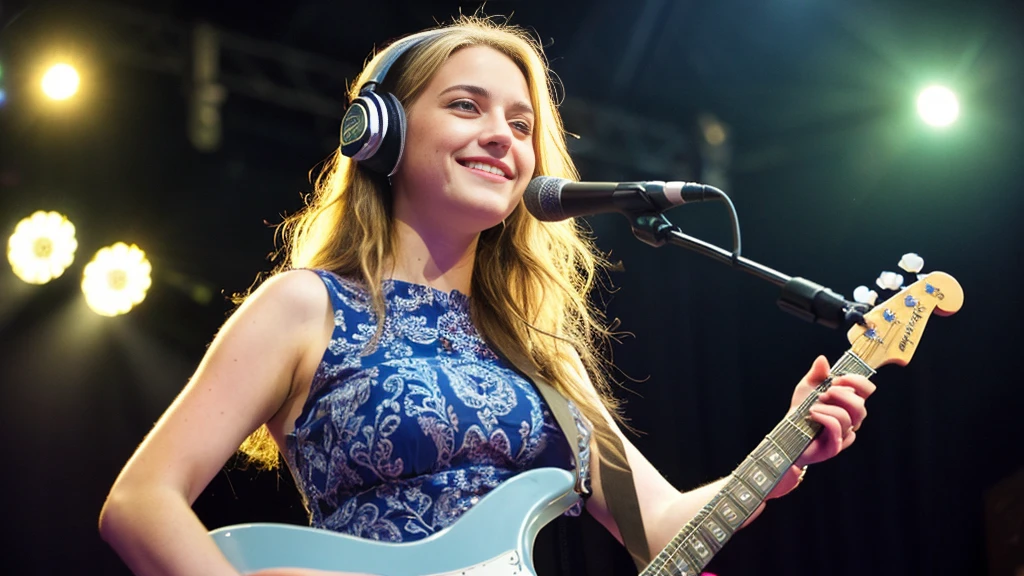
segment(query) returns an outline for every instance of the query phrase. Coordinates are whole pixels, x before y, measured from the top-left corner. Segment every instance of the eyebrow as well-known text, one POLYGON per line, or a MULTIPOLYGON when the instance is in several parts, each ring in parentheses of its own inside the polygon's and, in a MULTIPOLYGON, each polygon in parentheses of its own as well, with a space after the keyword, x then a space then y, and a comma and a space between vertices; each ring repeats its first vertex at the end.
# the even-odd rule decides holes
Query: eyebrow
MULTIPOLYGON (((464 91, 486 99, 491 99, 492 95, 489 91, 482 87, 474 85, 461 84, 451 86, 442 91, 438 96, 455 91, 464 91)), ((515 101, 507 108, 511 112, 523 112, 534 115, 533 107, 528 103, 521 101, 515 101)))

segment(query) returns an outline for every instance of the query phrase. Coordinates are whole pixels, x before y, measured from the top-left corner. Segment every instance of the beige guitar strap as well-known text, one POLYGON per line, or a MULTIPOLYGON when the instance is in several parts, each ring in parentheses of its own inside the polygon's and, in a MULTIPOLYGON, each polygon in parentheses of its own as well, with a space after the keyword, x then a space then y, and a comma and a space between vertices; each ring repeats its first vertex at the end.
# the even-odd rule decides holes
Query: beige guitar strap
POLYGON ((599 428, 595 426, 601 456, 599 464, 602 485, 606 502, 618 528, 624 543, 639 571, 643 570, 651 560, 650 551, 643 523, 635 485, 624 447, 619 437, 603 423, 599 428))
MULTIPOLYGON (((638 569, 642 570, 650 561, 650 555, 632 474, 621 439, 602 422, 593 429, 599 443, 600 459, 600 476, 606 502, 622 537, 624 543, 638 569)), ((570 446, 576 463, 575 475, 577 493, 582 493, 582 483, 579 473, 579 458, 578 431, 565 398, 555 390, 542 378, 535 373, 529 375, 536 387, 544 397, 570 446)))

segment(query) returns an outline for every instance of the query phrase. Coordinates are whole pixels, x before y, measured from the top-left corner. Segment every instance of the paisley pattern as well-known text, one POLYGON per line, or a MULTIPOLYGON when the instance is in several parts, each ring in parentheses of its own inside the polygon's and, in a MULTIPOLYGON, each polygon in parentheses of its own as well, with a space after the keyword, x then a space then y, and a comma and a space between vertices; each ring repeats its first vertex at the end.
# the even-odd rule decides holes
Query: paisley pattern
MULTIPOLYGON (((368 292, 357 283, 325 271, 316 271, 328 288, 334 312, 335 328, 293 432, 287 436, 285 457, 306 504, 312 526, 377 540, 398 542, 418 540, 448 526, 499 483, 523 471, 541 467, 573 468, 573 457, 561 431, 533 384, 508 367, 480 337, 470 319, 468 297, 457 290, 448 293, 426 286, 388 279, 383 285, 387 308, 383 333, 374 341, 377 321, 368 292)), ((584 488, 588 486, 590 429, 572 402, 568 404, 576 422, 584 488)), ((578 503, 568 514, 579 515, 581 507, 578 503)))

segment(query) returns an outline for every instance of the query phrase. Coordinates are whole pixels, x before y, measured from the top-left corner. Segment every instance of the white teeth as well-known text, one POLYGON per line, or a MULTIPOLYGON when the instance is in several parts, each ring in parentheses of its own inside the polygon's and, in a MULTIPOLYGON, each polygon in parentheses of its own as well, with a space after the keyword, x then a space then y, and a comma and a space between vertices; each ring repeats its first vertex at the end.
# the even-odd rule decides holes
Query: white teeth
POLYGON ((464 164, 467 167, 481 170, 504 177, 505 175, 503 171, 499 168, 491 165, 480 162, 471 161, 464 164))

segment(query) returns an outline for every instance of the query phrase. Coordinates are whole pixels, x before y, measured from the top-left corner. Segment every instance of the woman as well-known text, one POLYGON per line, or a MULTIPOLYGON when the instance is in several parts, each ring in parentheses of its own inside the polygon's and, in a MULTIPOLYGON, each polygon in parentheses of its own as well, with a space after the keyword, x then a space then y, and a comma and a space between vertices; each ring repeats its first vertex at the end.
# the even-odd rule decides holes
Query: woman
MULTIPOLYGON (((100 531, 136 574, 235 574, 189 506, 242 442, 259 460, 274 461, 279 450, 289 463, 315 526, 369 538, 409 542, 446 527, 500 482, 525 469, 547 466, 574 467, 564 437, 531 383, 519 374, 540 374, 568 400, 580 431, 580 467, 588 511, 622 542, 601 482, 602 434, 620 438, 632 471, 649 549, 655 555, 722 486, 723 480, 682 494, 670 485, 620 431, 595 344, 608 334, 599 313, 588 306, 588 294, 604 263, 574 222, 542 223, 531 217, 521 201, 526 184, 538 174, 575 179, 542 50, 525 32, 480 19, 464 17, 410 45, 391 46, 373 59, 353 87, 352 98, 393 93, 408 116, 404 145, 385 142, 391 159, 334 156, 307 209, 286 223, 287 265, 252 293, 220 331, 192 379, 137 450, 116 481, 101 514, 100 531), (400 54, 382 77, 376 67, 400 54)), ((864 401, 875 387, 863 377, 839 377, 811 411, 823 430, 772 493, 774 498, 795 487, 802 467, 831 457, 851 444, 865 415, 864 401)), ((827 362, 819 357, 793 393, 794 407, 828 374, 827 362)), ((345 148, 364 134, 366 118, 347 114, 342 128, 345 148)), ((268 574, 314 574, 298 569, 263 571, 268 574)))

